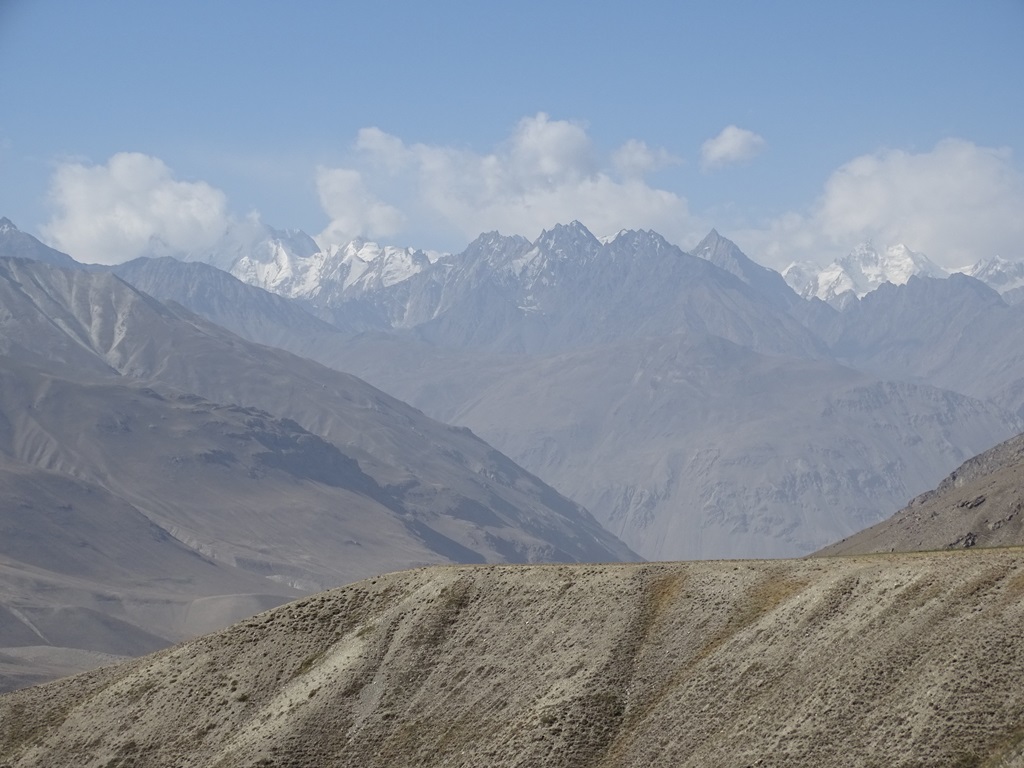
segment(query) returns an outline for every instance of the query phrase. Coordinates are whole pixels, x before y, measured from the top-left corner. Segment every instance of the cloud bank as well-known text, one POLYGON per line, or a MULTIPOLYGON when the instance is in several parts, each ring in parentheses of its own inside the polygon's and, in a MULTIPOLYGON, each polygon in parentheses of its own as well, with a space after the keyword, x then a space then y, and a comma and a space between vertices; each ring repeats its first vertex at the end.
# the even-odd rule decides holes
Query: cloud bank
POLYGON ((692 238, 700 230, 683 197, 648 184, 645 175, 680 161, 662 148, 651 148, 639 140, 630 140, 605 157, 599 154, 583 125, 539 114, 521 119, 510 136, 489 152, 408 142, 374 127, 361 130, 353 146, 352 163, 346 167, 317 169, 317 184, 321 205, 332 220, 317 239, 333 244, 356 236, 383 237, 396 235, 407 221, 431 221, 436 230, 468 242, 485 230, 534 235, 558 223, 578 219, 598 234, 611 233, 623 228, 653 228, 670 237, 692 238))
POLYGON ((115 264, 142 255, 164 255, 208 247, 222 236, 228 225, 225 194, 204 182, 177 181, 168 167, 159 159, 139 153, 118 153, 104 165, 90 165, 74 162, 59 165, 51 182, 50 197, 55 213, 41 234, 53 246, 69 253, 78 260, 90 263, 115 264))
POLYGON ((984 147, 962 139, 945 139, 929 151, 917 153, 887 149, 859 156, 841 166, 826 179, 820 198, 806 211, 785 213, 764 227, 736 233, 745 248, 771 266, 782 267, 794 259, 822 263, 847 253, 855 244, 869 239, 885 245, 903 243, 948 268, 960 267, 997 254, 1010 259, 1024 257, 1024 176, 1014 165, 1010 150, 984 147))
POLYGON ((700 165, 702 170, 711 171, 730 165, 741 163, 751 159, 762 152, 766 146, 765 139, 752 131, 740 128, 734 125, 729 125, 716 136, 704 142, 701 147, 700 156, 700 165))
MULTIPOLYGON (((805 206, 746 227, 691 212, 685 196, 649 183, 648 175, 682 160, 633 138, 608 153, 597 150, 584 125, 539 114, 521 119, 509 136, 489 151, 409 142, 374 127, 359 131, 346 165, 314 169, 316 191, 329 223, 317 237, 323 246, 362 237, 435 249, 440 242, 463 244, 490 229, 534 237, 544 228, 578 219, 600 236, 626 228, 652 228, 684 248, 694 245, 713 225, 732 238, 755 260, 781 270, 794 260, 826 264, 868 238, 880 245, 904 244, 950 269, 992 256, 1024 258, 1024 178, 1009 149, 986 147, 961 139, 946 139, 925 152, 885 149, 855 157, 826 177, 817 198, 805 206)), ((237 218, 229 214, 225 193, 203 181, 180 181, 161 159, 138 153, 119 153, 98 166, 73 161, 58 166, 49 189, 54 212, 42 235, 49 243, 85 262, 116 263, 141 255, 181 254, 213 248, 237 218)), ((758 142, 729 140, 717 146, 716 163, 748 153, 758 142)))

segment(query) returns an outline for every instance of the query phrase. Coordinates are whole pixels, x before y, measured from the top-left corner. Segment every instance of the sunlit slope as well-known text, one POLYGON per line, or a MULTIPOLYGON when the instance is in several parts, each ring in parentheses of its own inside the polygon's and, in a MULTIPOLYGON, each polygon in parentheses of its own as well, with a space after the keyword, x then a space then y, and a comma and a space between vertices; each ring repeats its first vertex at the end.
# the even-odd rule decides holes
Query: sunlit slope
POLYGON ((0 761, 13 766, 133 764, 159 765, 528 766, 863 766, 981 765, 998 757, 1018 766, 1024 737, 1024 601, 1024 553, 1018 550, 977 551, 792 561, 726 561, 683 564, 441 567, 392 574, 304 599, 177 648, 129 663, 0 698, 0 761))

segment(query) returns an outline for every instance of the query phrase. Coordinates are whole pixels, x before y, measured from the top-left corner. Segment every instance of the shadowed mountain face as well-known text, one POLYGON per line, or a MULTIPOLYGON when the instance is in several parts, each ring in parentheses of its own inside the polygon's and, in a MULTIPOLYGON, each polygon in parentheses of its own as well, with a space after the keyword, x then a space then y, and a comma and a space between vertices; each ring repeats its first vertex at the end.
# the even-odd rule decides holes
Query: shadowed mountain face
POLYGON ((10 637, 0 637, 0 685, 8 687, 83 663, 82 652, 124 655, 148 651, 306 592, 413 565, 460 562, 606 561, 637 558, 583 510, 465 430, 447 427, 352 377, 274 349, 249 343, 179 307, 162 304, 105 272, 63 270, 23 260, 0 260, 0 480, 9 491, 0 507, 0 605, 10 637), (13 650, 30 644, 65 650, 44 658, 13 650))
POLYGON ((26 465, 2 454, 0 464, 0 691, 87 669, 120 656, 143 654, 291 599, 300 592, 197 553, 147 518, 140 510, 97 483, 26 465))
POLYGON ((815 555, 863 554, 875 552, 912 551, 980 547, 1024 546, 1024 435, 1019 435, 967 461, 940 483, 936 489, 920 495, 889 519, 823 549, 815 555))
POLYGON ((520 562, 539 558, 608 560, 631 554, 583 511, 465 430, 444 426, 355 378, 284 352, 249 343, 185 311, 161 304, 111 275, 55 270, 31 262, 9 261, 0 264, 0 298, 12 313, 0 336, 10 347, 25 350, 68 349, 55 363, 71 362, 142 382, 171 388, 218 403, 252 407, 286 419, 343 452, 395 502, 435 532, 477 552, 482 560, 505 560, 515 551, 520 562), (481 509, 501 521, 494 532, 474 531, 473 511, 481 509))
POLYGON ((1024 756, 1024 701, 1018 688, 1024 669, 1022 554, 1018 550, 962 552, 778 562, 741 561, 656 565, 433 568, 385 576, 301 600, 166 652, 0 698, 0 762, 19 767, 79 764, 345 766, 744 766, 995 765, 1020 765, 1024 756))
MULTIPOLYGON (((404 508, 338 448, 289 421, 252 408, 216 405, 193 395, 166 394, 120 382, 83 384, 6 364, 0 376, 0 406, 8 417, 11 455, 20 461, 94 484, 145 515, 164 536, 210 558, 303 590, 318 589, 411 562, 444 562, 449 559, 423 543, 406 525, 404 508)), ((108 566, 98 561, 91 576, 102 580, 105 568, 119 568, 129 575, 140 562, 113 559, 108 566)), ((61 569, 68 564, 56 550, 38 565, 61 569)), ((106 546, 107 539, 83 534, 83 542, 91 548, 106 546)), ((25 552, 24 547, 12 542, 10 556, 25 552)))

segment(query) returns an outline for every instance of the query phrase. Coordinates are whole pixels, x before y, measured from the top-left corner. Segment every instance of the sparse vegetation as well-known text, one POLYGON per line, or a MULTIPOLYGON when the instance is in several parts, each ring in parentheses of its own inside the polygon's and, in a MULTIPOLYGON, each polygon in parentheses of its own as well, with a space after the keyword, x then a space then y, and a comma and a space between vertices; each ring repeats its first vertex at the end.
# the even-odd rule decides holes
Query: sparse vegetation
POLYGON ((821 560, 596 566, 441 568, 395 574, 287 606, 239 629, 259 633, 259 645, 239 645, 236 629, 186 645, 91 682, 78 680, 0 697, 0 765, 33 766, 69 764, 87 751, 115 765, 192 765, 527 766, 661 766, 750 765, 765 757, 787 766, 1014 766, 1024 757, 1024 641, 1019 632, 1024 606, 1015 598, 1024 551, 968 551, 821 560))

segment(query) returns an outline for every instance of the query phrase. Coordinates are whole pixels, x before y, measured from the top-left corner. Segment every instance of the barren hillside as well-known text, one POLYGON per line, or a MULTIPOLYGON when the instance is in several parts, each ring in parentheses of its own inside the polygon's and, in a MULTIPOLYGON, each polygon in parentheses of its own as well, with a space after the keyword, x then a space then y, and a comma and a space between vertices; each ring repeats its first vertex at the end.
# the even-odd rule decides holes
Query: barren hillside
POLYGON ((1024 546, 1024 435, 1018 435, 967 461, 948 476, 933 490, 920 495, 890 518, 821 550, 817 555, 867 554, 872 552, 915 551, 958 548, 1024 546))
POLYGON ((1024 551, 968 551, 771 562, 738 561, 668 564, 438 567, 392 574, 310 597, 244 621, 229 629, 142 659, 0 697, 0 766, 157 766, 934 766, 1024 765, 1024 635, 1024 551))

